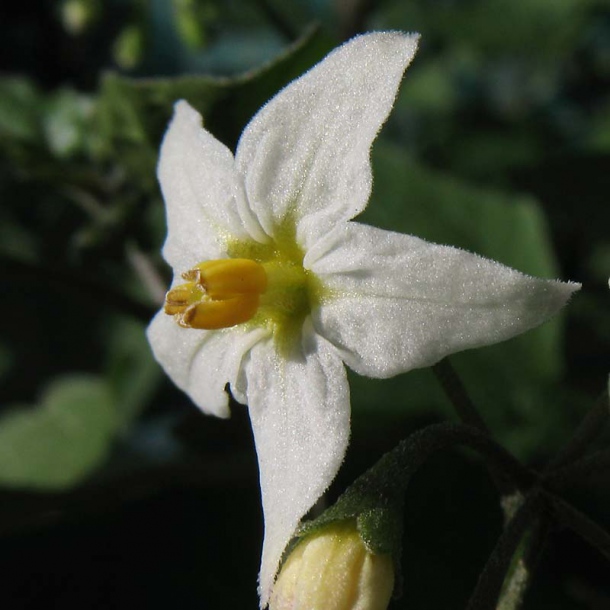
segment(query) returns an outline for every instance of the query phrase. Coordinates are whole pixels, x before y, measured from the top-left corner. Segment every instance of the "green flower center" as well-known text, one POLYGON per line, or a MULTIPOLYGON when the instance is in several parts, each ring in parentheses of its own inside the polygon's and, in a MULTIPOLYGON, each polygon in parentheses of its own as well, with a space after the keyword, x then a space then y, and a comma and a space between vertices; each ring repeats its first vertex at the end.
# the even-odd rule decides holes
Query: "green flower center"
POLYGON ((263 326, 272 331, 278 350, 287 353, 300 338, 303 323, 312 310, 320 304, 326 293, 319 279, 310 271, 303 267, 304 254, 296 239, 294 222, 286 221, 275 230, 275 238, 273 242, 266 244, 250 241, 233 241, 228 244, 229 255, 233 258, 247 258, 260 264, 266 273, 268 282, 266 291, 261 295, 257 313, 246 323, 254 326, 263 326))
POLYGON ((227 243, 229 258, 202 262, 183 274, 186 283, 175 287, 166 294, 165 313, 174 316, 178 324, 186 328, 207 329, 219 329, 244 324, 254 327, 265 327, 272 332, 278 350, 287 354, 299 339, 304 321, 310 313, 322 300, 324 291, 320 282, 315 275, 303 267, 303 252, 296 241, 294 223, 286 221, 276 229, 274 242, 263 244, 250 240, 232 240, 227 243))

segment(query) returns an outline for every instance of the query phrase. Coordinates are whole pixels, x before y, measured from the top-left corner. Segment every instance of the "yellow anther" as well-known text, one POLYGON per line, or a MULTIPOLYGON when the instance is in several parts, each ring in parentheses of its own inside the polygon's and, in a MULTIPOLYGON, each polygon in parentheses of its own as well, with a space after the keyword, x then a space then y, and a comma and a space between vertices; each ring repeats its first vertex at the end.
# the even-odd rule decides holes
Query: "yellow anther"
POLYGON ((205 292, 203 288, 193 282, 188 283, 177 286, 171 290, 166 294, 164 310, 166 314, 171 315, 182 313, 190 306, 195 304, 205 298, 205 292))
POLYGON ((253 260, 236 258, 238 259, 223 259, 207 261, 200 263, 183 275, 184 279, 198 283, 205 288, 207 294, 213 298, 222 298, 227 296, 243 294, 263 294, 267 287, 267 276, 262 266, 253 260))
POLYGON ((256 313, 259 303, 259 294, 247 294, 220 300, 205 300, 195 305, 190 306, 178 320, 179 324, 184 327, 209 330, 227 328, 250 320, 256 313))
POLYGON ((175 316, 178 323, 183 327, 209 330, 230 327, 250 320, 256 313, 259 306, 260 296, 267 288, 267 274, 259 263, 249 259, 223 259, 202 262, 181 276, 188 282, 175 287, 167 293, 164 310, 166 314, 175 316))

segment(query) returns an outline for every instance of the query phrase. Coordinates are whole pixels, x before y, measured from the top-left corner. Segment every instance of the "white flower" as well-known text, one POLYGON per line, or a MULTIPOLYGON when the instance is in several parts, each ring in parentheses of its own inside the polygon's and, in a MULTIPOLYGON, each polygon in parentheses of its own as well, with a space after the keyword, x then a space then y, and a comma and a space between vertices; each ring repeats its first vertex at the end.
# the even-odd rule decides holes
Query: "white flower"
POLYGON ((155 356, 175 383, 206 413, 228 417, 227 381, 236 400, 248 405, 258 454, 265 528, 260 580, 261 605, 266 606, 283 550, 301 519, 332 481, 344 457, 349 435, 349 393, 344 363, 363 376, 384 377, 431 365, 452 352, 502 341, 541 323, 563 306, 577 285, 531 278, 497 263, 454 248, 431 244, 412 236, 380 230, 351 220, 367 206, 372 180, 369 153, 372 142, 391 109, 404 71, 415 53, 418 36, 398 33, 375 33, 354 38, 274 97, 248 124, 238 144, 236 156, 201 126, 201 116, 185 102, 180 100, 162 145, 158 173, 167 208, 168 234, 163 253, 176 275, 164 307, 147 331, 155 356))

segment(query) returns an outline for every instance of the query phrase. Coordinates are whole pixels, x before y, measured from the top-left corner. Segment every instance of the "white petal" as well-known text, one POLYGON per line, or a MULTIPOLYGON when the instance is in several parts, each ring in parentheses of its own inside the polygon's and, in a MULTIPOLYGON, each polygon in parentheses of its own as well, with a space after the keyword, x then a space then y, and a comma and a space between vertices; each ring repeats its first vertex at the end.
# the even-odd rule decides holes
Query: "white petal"
POLYGON ((289 85, 262 108, 245 129, 237 149, 236 157, 237 165, 244 176, 249 203, 266 232, 273 236, 275 227, 287 216, 297 219, 299 241, 306 248, 315 236, 340 220, 351 219, 366 207, 371 188, 370 147, 377 133, 390 112, 404 71, 415 53, 418 37, 391 31, 360 36, 341 46, 303 76, 289 85))
POLYGON ((228 398, 225 388, 227 383, 233 384, 236 380, 243 357, 253 345, 267 333, 259 329, 248 331, 234 328, 220 331, 210 331, 181 328, 173 318, 161 311, 153 319, 147 330, 148 339, 155 357, 175 384, 184 391, 203 412, 221 417, 229 417, 228 398))
POLYGON ((313 270, 326 286, 340 295, 325 302, 312 316, 317 330, 340 349, 346 363, 357 372, 374 377, 387 377, 412 369, 432 365, 448 354, 505 340, 539 325, 557 312, 580 286, 576 284, 533 278, 491 260, 451 247, 432 244, 415 237, 382 230, 352 222, 336 229, 306 254, 305 266, 313 270))
POLYGON ((265 526, 265 533, 259 582, 262 607, 266 606, 282 554, 299 522, 332 481, 344 457, 349 437, 349 390, 344 367, 334 348, 312 331, 311 324, 307 323, 301 350, 288 359, 278 355, 271 340, 259 343, 252 349, 245 365, 249 409, 258 456, 265 526))
POLYGON ((263 234, 245 204, 242 181, 236 171, 232 153, 202 127, 200 115, 184 101, 179 101, 175 106, 175 113, 162 143, 158 168, 158 175, 166 205, 168 235, 163 251, 164 257, 176 271, 186 271, 193 265, 205 259, 218 258, 223 255, 223 237, 259 237, 263 234))

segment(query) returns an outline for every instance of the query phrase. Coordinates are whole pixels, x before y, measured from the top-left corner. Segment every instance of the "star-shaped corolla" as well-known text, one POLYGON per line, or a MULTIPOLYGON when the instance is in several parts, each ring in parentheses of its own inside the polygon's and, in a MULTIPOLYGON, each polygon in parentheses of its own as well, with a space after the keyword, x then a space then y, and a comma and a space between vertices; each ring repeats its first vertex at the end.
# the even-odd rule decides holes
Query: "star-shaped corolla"
POLYGON ((206 413, 228 417, 227 382, 236 400, 248 405, 258 455, 265 529, 260 579, 261 604, 266 606, 282 553, 299 522, 332 481, 344 457, 349 435, 349 391, 344 364, 363 375, 379 378, 434 364, 449 353, 502 341, 541 323, 563 306, 578 285, 531 278, 500 264, 454 248, 430 244, 418 238, 370 227, 351 220, 366 207, 371 188, 370 146, 392 107, 403 73, 416 51, 418 36, 392 32, 363 35, 343 45, 265 104, 244 130, 235 156, 201 126, 201 116, 184 101, 176 103, 175 114, 162 144, 158 174, 167 208, 168 234, 163 253, 176 274, 164 308, 152 321, 147 333, 155 356, 175 383, 206 413))

